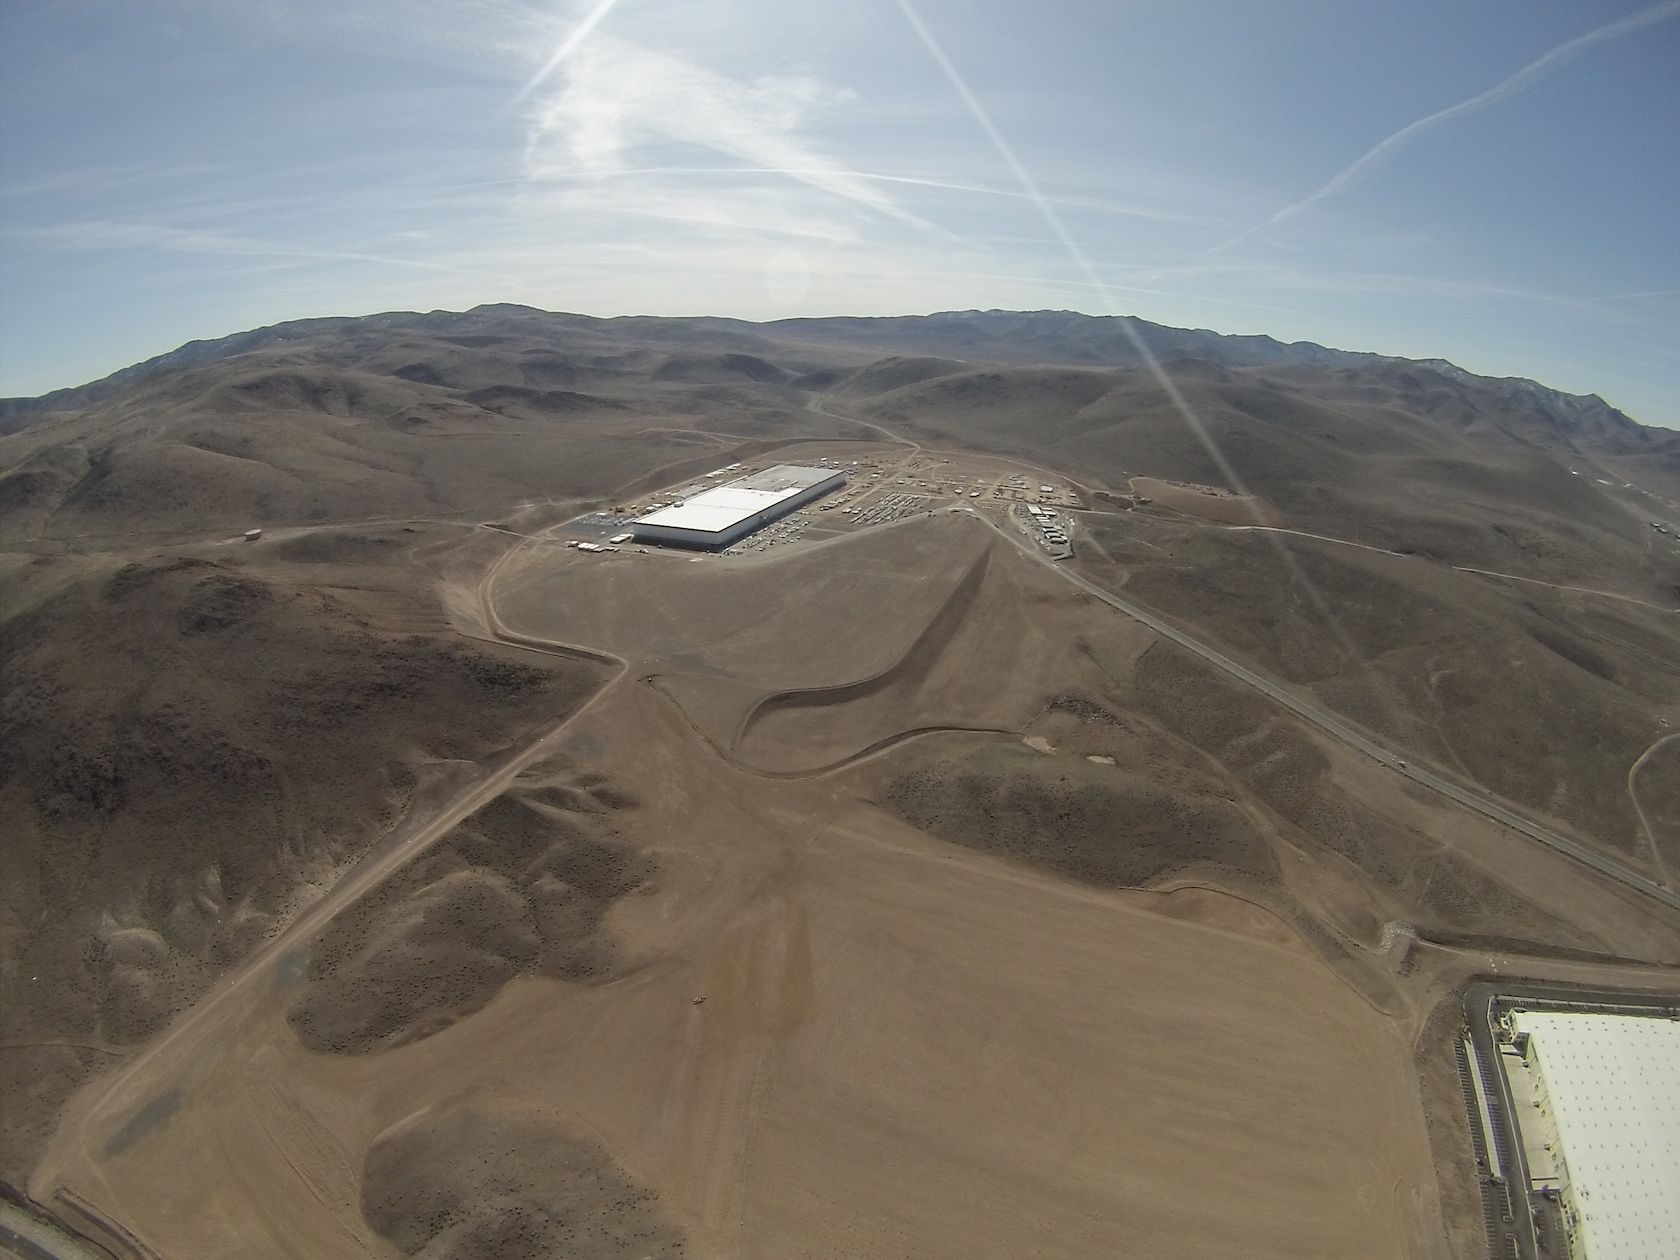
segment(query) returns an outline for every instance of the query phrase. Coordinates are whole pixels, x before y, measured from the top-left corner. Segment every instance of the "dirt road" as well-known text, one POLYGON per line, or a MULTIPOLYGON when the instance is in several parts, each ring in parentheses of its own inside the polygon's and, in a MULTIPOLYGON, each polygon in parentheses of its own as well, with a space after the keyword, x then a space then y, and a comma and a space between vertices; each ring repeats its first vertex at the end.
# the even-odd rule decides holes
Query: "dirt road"
MULTIPOLYGON (((585 703, 423 819, 412 819, 392 831, 343 877, 268 942, 231 971, 155 1041, 104 1080, 100 1099, 85 1114, 84 1123, 109 1125, 132 1105, 126 1087, 160 1057, 237 1017, 242 1008, 233 999, 270 972, 292 950, 307 943, 337 915, 395 871, 433 846, 464 820, 500 796, 526 768, 553 750, 579 722, 600 706, 623 681, 628 665, 618 658, 581 650, 577 655, 617 663, 618 672, 585 703)), ((509 555, 528 543, 523 540, 496 560, 480 587, 492 628, 498 624, 489 585, 509 555)), ((51 1170, 37 1169, 34 1184, 48 1181, 51 1170)))

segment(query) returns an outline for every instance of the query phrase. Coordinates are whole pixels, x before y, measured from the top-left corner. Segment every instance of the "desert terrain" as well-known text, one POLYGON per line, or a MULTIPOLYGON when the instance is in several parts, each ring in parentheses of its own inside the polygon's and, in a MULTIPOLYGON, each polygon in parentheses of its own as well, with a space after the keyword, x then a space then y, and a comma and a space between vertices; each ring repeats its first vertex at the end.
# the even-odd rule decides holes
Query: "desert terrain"
POLYGON ((170 1257, 1483 1255, 1475 1164, 1451 1056, 1455 1002, 1468 980, 1492 974, 1676 992, 1680 976, 1680 439, 1590 400, 1429 364, 1141 325, 1193 414, 1184 417, 1110 322, 1056 313, 960 313, 905 320, 610 320, 496 307, 289 324, 190 347, 76 391, 0 404, 0 782, 11 871, 0 899, 0 1176, 14 1197, 116 1255, 170 1257), (725 554, 575 547, 725 466, 825 462, 850 472, 846 491, 725 554), (1073 554, 1058 561, 1034 536, 1024 502, 1055 503, 1073 554))

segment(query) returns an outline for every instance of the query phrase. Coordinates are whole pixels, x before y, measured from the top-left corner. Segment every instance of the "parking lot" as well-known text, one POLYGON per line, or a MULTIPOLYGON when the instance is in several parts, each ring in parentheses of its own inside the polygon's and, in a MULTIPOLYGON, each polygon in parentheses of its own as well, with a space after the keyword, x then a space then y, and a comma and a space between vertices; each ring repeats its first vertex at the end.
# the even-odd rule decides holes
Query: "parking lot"
POLYGON ((724 549, 723 555, 735 555, 767 550, 776 546, 797 541, 811 525, 810 506, 789 516, 774 522, 724 549))
POLYGON ((932 511, 937 505, 937 500, 923 495, 895 492, 876 499, 861 507, 848 507, 840 510, 856 525, 874 525, 885 524, 918 514, 932 511))

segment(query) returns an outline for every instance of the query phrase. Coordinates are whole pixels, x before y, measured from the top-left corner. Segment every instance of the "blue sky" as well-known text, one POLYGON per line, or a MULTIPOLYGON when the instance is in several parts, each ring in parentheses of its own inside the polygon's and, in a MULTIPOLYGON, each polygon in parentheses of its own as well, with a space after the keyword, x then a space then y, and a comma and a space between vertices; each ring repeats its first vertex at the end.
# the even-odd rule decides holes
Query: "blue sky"
POLYGON ((0 394, 30 394, 91 379, 179 344, 290 318, 510 301, 593 314, 897 314, 970 307, 1065 308, 1453 361, 1605 397, 1647 423, 1680 424, 1680 4, 1485 1, 1375 5, 1307 1, 923 0, 353 0, 14 1, 0 9, 0 394))

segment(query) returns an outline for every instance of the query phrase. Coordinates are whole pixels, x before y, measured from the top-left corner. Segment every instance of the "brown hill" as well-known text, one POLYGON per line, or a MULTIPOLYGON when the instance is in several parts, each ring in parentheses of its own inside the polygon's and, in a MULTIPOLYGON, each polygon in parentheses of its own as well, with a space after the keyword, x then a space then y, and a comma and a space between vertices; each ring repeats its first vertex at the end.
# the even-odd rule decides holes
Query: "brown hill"
POLYGON ((0 1165, 9 1176, 41 1138, 53 1108, 109 1047, 124 1047, 155 1032, 288 916, 301 892, 331 875, 435 790, 581 700, 596 674, 581 664, 514 655, 449 636, 424 589, 404 591, 403 558, 421 537, 398 530, 356 555, 350 586, 343 565, 253 567, 248 557, 208 551, 105 553, 15 565, 0 580, 6 618, 0 644, 0 790, 11 874, 0 891, 5 967, 0 973, 0 1039, 26 1038, 40 1045, 0 1058, 6 1086, 0 1165))
MULTIPOLYGON (((1537 529, 1566 535, 1560 560, 1576 574, 1632 542, 1680 482, 1680 434, 1641 427, 1595 398, 1573 398, 1525 381, 1486 380, 1444 365, 1128 323, 1162 360, 1191 412, 1188 419, 1144 366, 1121 322, 1059 312, 969 312, 886 320, 793 320, 755 326, 731 320, 591 319, 513 306, 301 322, 191 345, 83 388, 0 404, 0 537, 30 537, 401 513, 494 512, 512 499, 604 496, 635 481, 637 472, 680 456, 687 430, 761 440, 846 429, 803 410, 814 393, 834 392, 861 415, 929 439, 1033 457, 1086 484, 1120 490, 1136 474, 1250 489, 1315 533, 1365 528, 1380 546, 1425 551, 1461 563, 1540 572, 1550 563, 1528 536, 1537 529), (1636 502, 1619 483, 1638 473, 1653 480, 1636 502)), ((1660 587, 1667 577, 1649 566, 1635 580, 1660 587)))
MULTIPOLYGON (((1039 1030, 1077 1027, 1091 989, 1136 972, 1166 1007, 1240 956, 1241 989, 1320 967, 1403 1082, 1411 1023, 1466 966, 1454 948, 1672 962, 1677 936, 1661 907, 1432 794, 1023 555, 1002 502, 966 490, 1016 473, 1072 486, 1073 574, 1138 602, 1391 747, 1504 799, 1669 888, 1680 863, 1672 729, 1680 720, 1680 549, 1650 521, 1680 527, 1680 436, 1640 426, 1602 402, 1428 363, 1062 313, 961 312, 897 320, 611 319, 499 307, 288 323, 193 345, 81 388, 0 404, 0 801, 12 874, 0 896, 0 1178, 133 1190, 154 1155, 122 1153, 169 1108, 244 1132, 249 1114, 313 1116, 335 1133, 341 1237, 433 1256, 567 1245, 673 1254, 692 1236, 728 1255, 743 1213, 787 1212, 789 1238, 823 1195, 739 1190, 801 1169, 807 1133, 870 1117, 869 1144, 827 1143, 839 1213, 869 1223, 859 1168, 891 1168, 903 1131, 950 1129, 876 1090, 895 1073, 858 1064, 966 1059, 945 1028, 1014 1028, 1051 1081, 1065 1071, 1039 1030), (813 511, 812 543, 697 565, 668 555, 597 557, 549 544, 546 527, 757 456, 810 459, 867 449, 915 481, 964 463, 964 509, 854 536, 813 511), (180 1093, 185 1064, 217 1063, 214 1024, 182 1021, 230 972, 264 978, 229 999, 274 1076, 206 1119, 238 1062, 180 1093), (577 1069, 565 1116, 532 1118, 484 1090, 507 1070, 577 1069), (1379 944, 1390 919, 1437 938, 1431 968, 1401 974, 1379 944), (787 1089, 808 1100, 754 1133, 779 1155, 748 1154, 761 1107, 787 1089), (1109 932, 1219 963, 1115 953, 1109 932), (1088 918, 1088 949, 1070 956, 1044 924, 1088 918), (992 947, 1021 954, 1011 965, 954 962, 992 947), (846 1050, 878 1024, 906 1040, 846 1050)), ((1153 1056, 1166 1067, 1193 1042, 1232 1096, 1291 1098, 1296 1042, 1272 1039, 1264 1091, 1235 1079, 1218 1014, 1153 1056)), ((202 1242, 185 1212, 146 1208, 186 1255, 202 1242)), ((1302 1254, 1298 1210, 1278 1219, 1277 1254, 1302 1254)), ((216 1186, 228 1221, 264 1177, 216 1186)), ((1365 1058, 1333 1062, 1357 1098, 1365 1058)), ((1323 1203, 1323 1184, 1281 1189, 1323 1203)))

